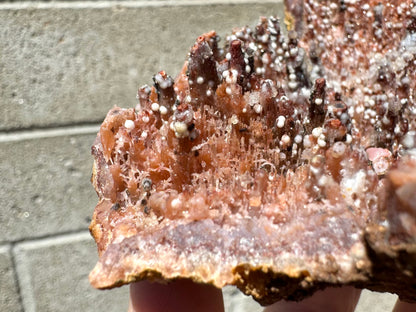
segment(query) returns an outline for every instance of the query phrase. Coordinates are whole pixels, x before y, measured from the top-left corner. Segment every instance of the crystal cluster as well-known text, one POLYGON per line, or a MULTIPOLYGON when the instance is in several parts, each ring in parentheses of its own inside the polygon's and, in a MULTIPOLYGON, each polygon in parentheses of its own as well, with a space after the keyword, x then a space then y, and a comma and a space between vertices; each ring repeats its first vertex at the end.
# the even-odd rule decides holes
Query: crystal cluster
POLYGON ((97 243, 100 259, 90 276, 91 283, 98 288, 109 288, 142 279, 161 280, 188 278, 220 287, 232 283, 264 305, 280 299, 298 300, 322 287, 345 284, 398 293, 402 299, 411 300, 416 297, 416 78, 416 3, 409 1, 331 1, 295 0, 286 2, 287 35, 282 32, 279 20, 273 17, 263 19, 253 28, 235 29, 220 49, 218 35, 213 31, 199 37, 190 51, 180 74, 174 80, 162 70, 153 77, 154 85, 140 87, 137 95, 139 103, 135 109, 112 108, 103 123, 92 150, 95 159, 92 179, 99 198, 90 229, 97 243))

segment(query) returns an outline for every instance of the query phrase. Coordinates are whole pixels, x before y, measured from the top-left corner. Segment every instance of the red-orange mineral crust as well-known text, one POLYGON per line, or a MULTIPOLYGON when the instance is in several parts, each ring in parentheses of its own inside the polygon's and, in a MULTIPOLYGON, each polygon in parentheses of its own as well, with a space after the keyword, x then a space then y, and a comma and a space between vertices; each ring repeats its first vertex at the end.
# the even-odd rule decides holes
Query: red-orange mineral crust
POLYGON ((288 1, 286 16, 289 32, 283 36, 277 18, 261 18, 258 26, 237 29, 227 38, 223 49, 218 46, 219 39, 214 31, 200 36, 191 50, 182 71, 175 80, 162 71, 154 76, 154 85, 141 87, 138 92, 139 103, 135 109, 112 108, 103 123, 92 150, 95 159, 93 181, 99 199, 90 228, 97 243, 100 259, 90 276, 91 285, 98 288, 110 288, 142 279, 167 280, 187 278, 221 287, 232 283, 264 305, 280 299, 298 300, 325 286, 347 285, 397 293, 403 300, 414 301, 416 297, 416 3, 411 1, 318 1, 288 1))

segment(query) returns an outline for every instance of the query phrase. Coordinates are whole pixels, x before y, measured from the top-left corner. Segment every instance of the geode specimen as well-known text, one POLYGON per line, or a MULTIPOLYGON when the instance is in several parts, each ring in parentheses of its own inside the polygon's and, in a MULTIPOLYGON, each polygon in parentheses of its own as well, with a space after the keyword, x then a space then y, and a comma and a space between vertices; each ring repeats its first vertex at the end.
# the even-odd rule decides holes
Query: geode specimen
POLYGON ((286 3, 287 36, 283 35, 277 18, 261 18, 258 25, 234 30, 220 49, 215 31, 201 35, 191 49, 182 71, 174 80, 163 71, 154 76, 154 85, 141 87, 138 92, 139 103, 135 109, 112 108, 103 123, 92 150, 95 159, 92 180, 99 197, 90 228, 97 243, 100 259, 90 276, 91 285, 98 288, 110 288, 142 279, 167 280, 186 278, 220 287, 231 283, 263 304, 269 304, 281 299, 298 300, 325 286, 347 285, 397 293, 404 300, 411 301, 416 299, 416 28, 416 3, 411 1, 337 1, 297 0, 286 3))

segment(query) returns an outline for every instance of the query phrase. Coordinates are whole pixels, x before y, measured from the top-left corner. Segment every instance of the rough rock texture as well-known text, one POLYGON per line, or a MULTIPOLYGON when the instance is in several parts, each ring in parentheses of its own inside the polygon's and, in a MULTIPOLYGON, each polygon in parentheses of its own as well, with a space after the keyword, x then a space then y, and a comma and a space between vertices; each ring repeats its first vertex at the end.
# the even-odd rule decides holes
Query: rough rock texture
POLYGON ((154 85, 141 87, 138 92, 139 103, 135 109, 112 108, 103 123, 92 150, 95 160, 92 180, 100 200, 95 210, 90 229, 97 243, 100 259, 90 276, 91 285, 98 288, 110 288, 141 279, 164 280, 187 278, 221 287, 232 283, 264 305, 280 299, 298 300, 323 287, 348 284, 380 291, 396 292, 403 300, 416 300, 416 93, 416 4, 410 1, 288 1, 286 19, 288 35, 283 37, 277 18, 261 18, 258 25, 234 30, 220 49, 215 31, 201 35, 191 49, 182 71, 175 80, 162 71, 154 76, 154 85))

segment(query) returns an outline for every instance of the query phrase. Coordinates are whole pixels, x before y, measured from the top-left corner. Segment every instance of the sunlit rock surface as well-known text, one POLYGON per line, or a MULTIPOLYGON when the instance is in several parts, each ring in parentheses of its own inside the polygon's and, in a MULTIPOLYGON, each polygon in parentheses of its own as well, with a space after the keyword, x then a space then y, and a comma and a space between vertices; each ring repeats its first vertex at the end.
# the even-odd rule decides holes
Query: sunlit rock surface
POLYGON ((90 276, 91 285, 98 288, 109 288, 142 279, 161 280, 187 278, 221 287, 232 283, 264 305, 280 299, 298 300, 325 286, 347 284, 398 293, 405 300, 416 299, 416 106, 415 102, 416 72, 416 5, 411 1, 351 1, 287 1, 286 24, 288 29, 287 36, 280 30, 283 22, 272 17, 262 18, 256 26, 237 29, 220 44, 215 31, 200 36, 192 47, 182 70, 175 80, 162 71, 154 76, 154 85, 141 87, 137 95, 139 103, 135 109, 112 108, 104 121, 92 150, 95 161, 92 181, 99 197, 90 228, 97 243, 100 259, 90 276))

